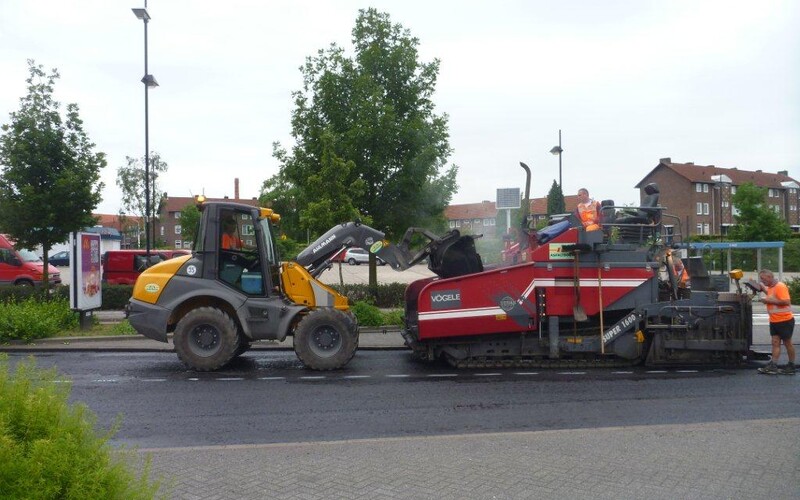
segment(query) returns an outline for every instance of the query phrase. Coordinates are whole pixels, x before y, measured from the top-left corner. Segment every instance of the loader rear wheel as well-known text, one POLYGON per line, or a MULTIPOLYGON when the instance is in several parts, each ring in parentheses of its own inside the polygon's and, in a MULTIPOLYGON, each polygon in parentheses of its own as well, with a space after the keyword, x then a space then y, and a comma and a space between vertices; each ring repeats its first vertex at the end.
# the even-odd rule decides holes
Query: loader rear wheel
POLYGON ((190 368, 200 371, 208 371, 215 370, 225 365, 235 356, 240 346, 240 339, 236 325, 229 315, 219 309, 208 307, 202 307, 189 312, 178 322, 174 334, 173 341, 176 352, 180 360, 190 368))
POLYGON ((294 347, 296 354, 306 367, 315 370, 331 370, 340 368, 346 365, 354 355, 358 345, 358 336, 357 325, 343 312, 333 309, 317 309, 306 315, 300 322, 294 332, 294 347))

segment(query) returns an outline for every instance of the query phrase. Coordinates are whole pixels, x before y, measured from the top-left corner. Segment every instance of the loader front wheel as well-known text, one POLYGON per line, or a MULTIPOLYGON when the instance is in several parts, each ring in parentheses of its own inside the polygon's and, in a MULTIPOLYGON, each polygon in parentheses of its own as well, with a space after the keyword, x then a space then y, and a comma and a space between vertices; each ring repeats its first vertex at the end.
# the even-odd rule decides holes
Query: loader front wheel
POLYGON ((219 309, 208 307, 201 307, 186 314, 178 323, 174 332, 173 341, 176 353, 181 361, 190 368, 199 371, 208 371, 215 370, 223 366, 236 356, 240 346, 240 339, 236 325, 229 315, 219 309))
POLYGON ((335 309, 317 309, 307 314, 299 323, 294 332, 294 347, 296 354, 306 367, 315 370, 331 370, 341 368, 347 364, 354 355, 358 345, 358 335, 357 324, 344 313, 335 309))

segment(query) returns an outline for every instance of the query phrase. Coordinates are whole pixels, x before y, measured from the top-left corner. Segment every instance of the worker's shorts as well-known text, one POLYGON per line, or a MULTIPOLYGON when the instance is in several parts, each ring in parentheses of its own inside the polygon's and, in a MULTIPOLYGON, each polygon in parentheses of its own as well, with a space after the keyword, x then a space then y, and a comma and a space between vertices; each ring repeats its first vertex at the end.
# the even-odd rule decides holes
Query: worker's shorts
POLYGON ((792 337, 795 324, 795 319, 794 318, 782 322, 770 323, 770 336, 778 336, 782 340, 788 340, 792 337))

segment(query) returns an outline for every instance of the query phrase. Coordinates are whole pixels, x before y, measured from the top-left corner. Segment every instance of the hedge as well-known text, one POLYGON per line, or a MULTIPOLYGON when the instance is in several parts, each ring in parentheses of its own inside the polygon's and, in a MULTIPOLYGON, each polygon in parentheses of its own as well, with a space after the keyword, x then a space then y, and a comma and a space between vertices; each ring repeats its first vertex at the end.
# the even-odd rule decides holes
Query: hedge
MULTIPOLYGON (((374 287, 364 284, 340 285, 331 285, 334 289, 348 297, 351 304, 357 302, 365 302, 380 308, 404 308, 404 293, 407 285, 400 283, 391 283, 389 284, 380 284, 374 287)), ((103 284, 101 310, 119 310, 124 309, 132 294, 133 285, 111 285, 103 284)), ((42 297, 41 290, 29 287, 22 287, 10 286, 0 286, 0 303, 4 303, 10 300, 17 302, 23 301, 31 297, 42 297)), ((49 296, 69 299, 69 286, 57 286, 49 296)))

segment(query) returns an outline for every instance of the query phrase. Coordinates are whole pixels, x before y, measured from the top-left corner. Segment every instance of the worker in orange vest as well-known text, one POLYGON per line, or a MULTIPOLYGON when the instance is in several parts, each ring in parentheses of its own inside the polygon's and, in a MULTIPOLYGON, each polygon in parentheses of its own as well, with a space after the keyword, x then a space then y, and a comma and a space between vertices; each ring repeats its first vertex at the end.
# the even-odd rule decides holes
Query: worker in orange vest
POLYGON ((679 287, 683 288, 687 288, 689 275, 681 259, 679 258, 674 258, 673 270, 677 280, 679 287))
POLYGON ((243 246, 243 241, 235 234, 238 226, 235 219, 232 216, 223 220, 222 227, 223 225, 223 232, 221 246, 222 250, 242 250, 243 246))
POLYGON ((761 291, 766 294, 758 299, 766 305, 769 316, 772 351, 771 361, 765 366, 758 369, 758 373, 771 374, 779 374, 795 375, 795 350, 791 340, 795 324, 794 316, 792 312, 790 295, 787 285, 775 278, 773 272, 767 269, 762 269, 759 273, 759 280, 761 284, 761 291), (789 362, 783 367, 778 367, 777 362, 780 356, 781 342, 785 346, 789 362))
POLYGON ((578 195, 577 216, 582 223, 586 231, 593 231, 601 229, 600 223, 601 221, 600 208, 600 204, 589 197, 589 191, 585 188, 578 189, 578 195))

